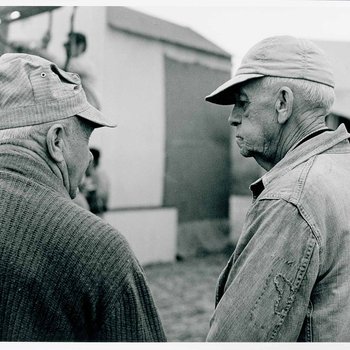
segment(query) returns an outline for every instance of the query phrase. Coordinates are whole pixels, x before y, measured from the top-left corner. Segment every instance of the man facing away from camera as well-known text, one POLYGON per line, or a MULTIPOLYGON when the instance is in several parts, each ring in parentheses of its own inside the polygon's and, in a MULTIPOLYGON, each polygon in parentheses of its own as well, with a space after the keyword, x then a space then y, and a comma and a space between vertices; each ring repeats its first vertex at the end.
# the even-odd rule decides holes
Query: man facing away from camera
POLYGON ((0 57, 0 267, 0 341, 165 341, 165 335, 142 269, 126 241, 116 230, 101 219, 73 203, 77 188, 91 160, 88 142, 94 128, 113 125, 97 110, 88 104, 78 75, 61 70, 55 64, 37 56, 22 54, 6 54, 0 57))
POLYGON ((349 135, 342 124, 334 132, 326 127, 325 119, 334 101, 334 84, 332 70, 323 52, 313 42, 288 36, 275 36, 259 42, 248 51, 234 77, 205 98, 210 102, 223 105, 234 105, 228 121, 236 130, 236 141, 243 157, 252 157, 268 172, 250 186, 254 200, 247 214, 243 230, 233 255, 219 278, 216 297, 216 309, 211 320, 207 341, 309 341, 334 342, 350 340, 350 189, 350 152, 349 135))

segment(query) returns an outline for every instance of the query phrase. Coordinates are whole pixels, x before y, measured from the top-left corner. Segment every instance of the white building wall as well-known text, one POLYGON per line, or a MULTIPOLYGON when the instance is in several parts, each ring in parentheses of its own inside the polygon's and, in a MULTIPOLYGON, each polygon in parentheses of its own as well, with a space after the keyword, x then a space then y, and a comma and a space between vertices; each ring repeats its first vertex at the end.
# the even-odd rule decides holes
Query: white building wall
POLYGON ((111 180, 111 195, 110 208, 162 206, 163 196, 163 186, 165 154, 165 113, 163 60, 161 46, 158 42, 147 40, 106 27, 104 58, 104 83, 102 95, 103 112, 118 124, 117 128, 103 132, 103 136, 96 140, 103 150, 103 165, 111 180))
POLYGON ((154 209, 110 211, 105 214, 104 219, 108 222, 123 234, 129 243, 133 251, 141 264, 146 264, 164 262, 172 262, 176 260, 177 246, 177 210, 174 208, 159 208, 154 209))

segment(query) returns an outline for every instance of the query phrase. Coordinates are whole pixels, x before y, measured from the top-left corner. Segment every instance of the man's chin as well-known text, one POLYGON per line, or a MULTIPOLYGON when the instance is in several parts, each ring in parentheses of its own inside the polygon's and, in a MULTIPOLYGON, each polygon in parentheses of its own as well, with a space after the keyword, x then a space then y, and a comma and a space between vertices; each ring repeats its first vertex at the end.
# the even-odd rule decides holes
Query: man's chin
POLYGON ((244 157, 246 158, 251 157, 253 156, 251 152, 249 150, 243 149, 241 147, 240 152, 240 154, 244 157))

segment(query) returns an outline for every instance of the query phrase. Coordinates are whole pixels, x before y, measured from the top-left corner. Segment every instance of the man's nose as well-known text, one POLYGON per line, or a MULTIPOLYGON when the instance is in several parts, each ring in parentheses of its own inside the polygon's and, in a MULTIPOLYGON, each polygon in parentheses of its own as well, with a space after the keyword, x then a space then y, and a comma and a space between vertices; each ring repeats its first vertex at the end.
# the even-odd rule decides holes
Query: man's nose
POLYGON ((232 110, 228 119, 229 125, 237 127, 241 122, 241 118, 237 110, 234 105, 232 109, 232 110))

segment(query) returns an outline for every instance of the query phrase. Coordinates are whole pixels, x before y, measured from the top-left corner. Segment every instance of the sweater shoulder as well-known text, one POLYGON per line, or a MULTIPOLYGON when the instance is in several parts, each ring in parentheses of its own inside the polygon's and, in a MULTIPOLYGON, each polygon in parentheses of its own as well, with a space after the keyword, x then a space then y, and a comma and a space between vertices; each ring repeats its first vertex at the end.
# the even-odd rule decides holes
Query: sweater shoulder
MULTIPOLYGON (((64 238, 63 242, 65 247, 72 253, 71 259, 95 261, 96 267, 99 274, 108 273, 108 271, 117 268, 120 274, 125 270, 125 274, 130 266, 138 263, 126 239, 118 230, 102 219, 88 211, 78 206, 73 201, 66 201, 69 203, 63 203, 61 209, 65 218, 59 225, 60 236, 64 238)), ((59 214, 56 218, 59 222, 59 214)))
MULTIPOLYGON (((40 247, 41 253, 50 264, 51 268, 65 269, 69 279, 85 285, 110 284, 116 286, 123 280, 130 270, 139 269, 139 264, 126 239, 118 230, 102 219, 76 204, 72 200, 56 196, 54 205, 46 203, 45 210, 39 210, 40 220, 40 227, 36 230, 41 237, 44 231, 47 238, 40 247)), ((50 195, 42 201, 51 200, 50 195)))
POLYGON ((0 187, 0 193, 3 200, 0 206, 2 219, 0 225, 8 230, 3 230, 4 238, 13 249, 17 251, 16 255, 24 259, 31 259, 34 263, 33 269, 41 270, 45 268, 53 274, 64 271, 67 276, 73 280, 81 279, 82 283, 86 280, 96 283, 111 276, 115 279, 124 278, 129 269, 139 269, 138 262, 124 236, 115 228, 100 218, 75 204, 71 199, 47 187, 39 185, 32 181, 12 177, 5 178, 0 187))

